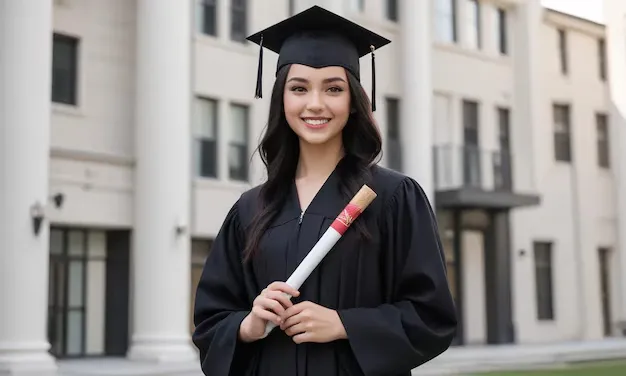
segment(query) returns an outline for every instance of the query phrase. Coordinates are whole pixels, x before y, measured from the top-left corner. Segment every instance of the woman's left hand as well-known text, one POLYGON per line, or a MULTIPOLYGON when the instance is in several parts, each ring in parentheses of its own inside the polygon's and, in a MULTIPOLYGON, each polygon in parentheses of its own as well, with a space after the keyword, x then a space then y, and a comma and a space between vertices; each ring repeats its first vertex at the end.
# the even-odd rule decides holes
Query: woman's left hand
POLYGON ((291 336, 295 343, 313 342, 318 343, 325 343, 340 339, 344 339, 347 337, 345 329, 336 311, 308 301, 305 301, 294 305, 285 310, 282 316, 282 323, 280 327, 287 335, 291 336))

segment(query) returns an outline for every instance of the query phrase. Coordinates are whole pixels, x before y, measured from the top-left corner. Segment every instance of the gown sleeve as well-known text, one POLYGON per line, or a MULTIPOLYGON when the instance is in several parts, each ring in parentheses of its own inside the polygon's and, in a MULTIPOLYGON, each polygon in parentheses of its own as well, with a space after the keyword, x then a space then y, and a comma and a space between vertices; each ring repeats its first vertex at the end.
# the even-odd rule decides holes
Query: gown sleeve
POLYGON ((405 178, 391 198, 380 221, 382 235, 385 269, 392 272, 384 278, 392 288, 392 295, 389 303, 372 308, 354 308, 338 311, 345 328, 350 346, 356 359, 365 375, 381 375, 402 374, 434 358, 448 349, 455 335, 457 326, 457 316, 453 299, 448 285, 443 251, 438 232, 436 221, 430 205, 421 187, 413 179, 405 178))
POLYGON ((244 374, 243 370, 250 364, 254 344, 243 343, 238 337, 240 324, 250 311, 250 306, 247 298, 241 254, 243 247, 243 235, 236 203, 228 213, 218 234, 214 240, 212 249, 204 266, 197 288, 194 312, 194 323, 196 327, 192 336, 193 342, 199 351, 201 367, 204 374, 214 376, 224 376, 244 374))

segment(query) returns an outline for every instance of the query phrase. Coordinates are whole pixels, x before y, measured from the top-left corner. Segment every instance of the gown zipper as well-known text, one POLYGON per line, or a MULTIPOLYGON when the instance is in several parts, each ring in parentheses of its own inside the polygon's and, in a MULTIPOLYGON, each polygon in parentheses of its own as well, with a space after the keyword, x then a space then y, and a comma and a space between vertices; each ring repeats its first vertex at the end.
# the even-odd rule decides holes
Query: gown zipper
POLYGON ((304 210, 303 212, 302 210, 299 218, 299 225, 302 224, 304 214, 304 210))

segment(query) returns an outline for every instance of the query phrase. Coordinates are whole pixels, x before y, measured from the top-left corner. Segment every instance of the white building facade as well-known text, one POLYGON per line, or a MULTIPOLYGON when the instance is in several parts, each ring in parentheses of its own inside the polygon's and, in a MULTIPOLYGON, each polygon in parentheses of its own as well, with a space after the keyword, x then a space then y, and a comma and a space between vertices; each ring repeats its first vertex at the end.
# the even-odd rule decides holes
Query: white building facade
MULTIPOLYGON (((436 206, 447 258, 450 282, 462 320, 456 345, 548 342, 622 336, 626 319, 626 158, 626 137, 622 110, 626 110, 624 30, 624 6, 607 0, 615 8, 607 27, 541 8, 539 0, 346 0, 342 1, 282 0, 7 0, 0 3, 0 183, 0 376, 28 366, 42 375, 54 369, 55 359, 111 357, 161 361, 195 361, 197 356, 190 342, 193 295, 203 264, 227 211, 243 191, 264 180, 258 156, 248 163, 265 125, 276 57, 265 53, 264 99, 254 99, 258 46, 244 42, 246 36, 314 4, 322 5, 386 36, 394 42, 376 53, 378 119, 385 147, 382 164, 413 176, 422 184, 436 206)), ((369 58, 361 60, 365 91, 371 89, 369 58)))

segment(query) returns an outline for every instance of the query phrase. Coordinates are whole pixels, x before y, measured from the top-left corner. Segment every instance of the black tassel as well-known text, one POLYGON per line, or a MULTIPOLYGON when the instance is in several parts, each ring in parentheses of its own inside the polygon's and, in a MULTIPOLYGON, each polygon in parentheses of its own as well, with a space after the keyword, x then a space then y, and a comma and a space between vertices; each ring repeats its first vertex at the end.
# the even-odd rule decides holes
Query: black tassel
POLYGON ((371 97, 372 107, 372 111, 375 112, 376 110, 376 78, 375 59, 374 46, 370 46, 371 50, 371 60, 372 80, 371 84, 372 90, 371 97))
POLYGON ((263 35, 261 35, 261 39, 259 44, 260 48, 258 66, 257 78, 255 94, 255 98, 262 98, 262 85, 263 63, 263 35))

